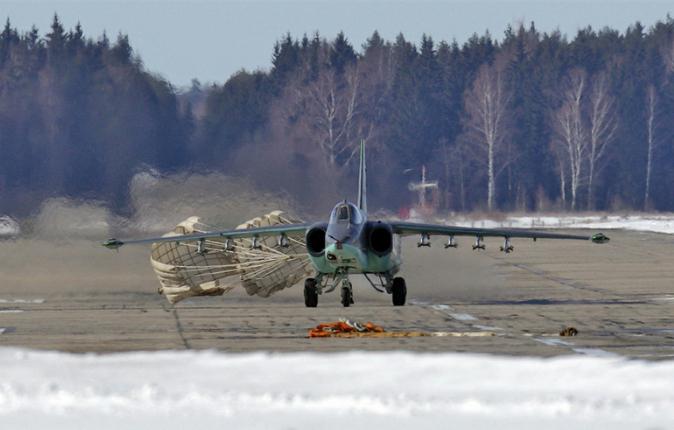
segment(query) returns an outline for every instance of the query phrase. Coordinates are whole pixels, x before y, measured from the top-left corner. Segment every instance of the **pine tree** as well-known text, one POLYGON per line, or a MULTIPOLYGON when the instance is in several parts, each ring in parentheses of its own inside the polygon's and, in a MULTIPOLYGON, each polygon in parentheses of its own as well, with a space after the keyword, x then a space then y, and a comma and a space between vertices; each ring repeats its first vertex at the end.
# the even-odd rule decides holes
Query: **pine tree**
POLYGON ((339 32, 336 38, 331 44, 330 57, 330 67, 339 75, 343 74, 347 66, 354 64, 357 58, 353 48, 346 38, 343 32, 339 32))

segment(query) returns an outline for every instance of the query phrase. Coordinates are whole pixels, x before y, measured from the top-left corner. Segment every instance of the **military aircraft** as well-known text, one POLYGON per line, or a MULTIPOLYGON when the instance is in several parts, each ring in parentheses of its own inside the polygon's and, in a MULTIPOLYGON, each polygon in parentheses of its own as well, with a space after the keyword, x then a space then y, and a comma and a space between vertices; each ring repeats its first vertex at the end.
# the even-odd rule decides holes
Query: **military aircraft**
POLYGON ((332 211, 328 222, 288 224, 245 229, 227 230, 177 236, 130 240, 109 239, 101 245, 113 250, 127 244, 141 244, 177 241, 181 243, 195 241, 199 250, 206 239, 220 238, 225 240, 225 246, 234 239, 251 238, 252 248, 259 247, 258 238, 276 235, 278 247, 288 247, 288 234, 305 234, 306 249, 316 275, 304 281, 304 298, 306 307, 317 307, 319 295, 333 291, 341 285, 341 304, 346 307, 354 303, 352 286, 349 275, 362 274, 375 290, 391 294, 393 306, 402 306, 406 303, 407 287, 404 278, 395 276, 401 268, 400 236, 419 235, 418 247, 431 247, 430 235, 447 236, 448 240, 444 248, 457 248, 456 236, 475 236, 473 250, 485 250, 484 237, 502 237, 504 242, 500 249, 504 254, 514 251, 511 238, 588 240, 594 243, 605 243, 610 239, 601 233, 588 236, 540 232, 522 229, 499 229, 463 227, 397 221, 369 220, 367 215, 365 147, 361 142, 357 204, 345 200, 339 202, 332 211))

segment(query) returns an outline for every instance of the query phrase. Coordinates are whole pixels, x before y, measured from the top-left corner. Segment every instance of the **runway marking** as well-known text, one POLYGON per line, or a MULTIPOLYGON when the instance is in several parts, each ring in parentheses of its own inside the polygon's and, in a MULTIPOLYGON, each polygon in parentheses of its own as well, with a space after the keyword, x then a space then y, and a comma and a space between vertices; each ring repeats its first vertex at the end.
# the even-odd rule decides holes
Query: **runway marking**
POLYGON ((544 344, 550 346, 571 346, 574 344, 560 339, 552 338, 533 338, 533 340, 544 344))
POLYGON ((542 338, 533 338, 533 340, 544 344, 549 346, 553 346, 568 347, 572 351, 578 354, 590 356, 594 357, 615 358, 622 357, 618 354, 614 353, 598 348, 592 348, 576 347, 574 343, 554 338, 542 338))
POLYGON ((45 300, 43 299, 0 299, 0 303, 7 304, 5 303, 18 304, 41 304, 45 302, 45 300))
POLYGON ((497 336, 498 334, 493 332, 485 331, 481 331, 479 332, 432 332, 430 336, 439 337, 486 337, 497 336))
MULTIPOLYGON (((430 308, 449 316, 454 319, 461 322, 478 321, 480 320, 471 314, 465 313, 453 312, 455 309, 446 304, 431 304, 427 302, 411 300, 410 304, 422 307, 430 308)), ((494 326, 488 326, 477 324, 469 324, 467 325, 480 331, 485 334, 479 336, 492 336, 497 335, 491 331, 505 331, 505 329, 494 326)))
POLYGON ((476 321, 477 318, 467 313, 462 313, 450 312, 454 310, 451 306, 444 304, 436 304, 429 306, 433 309, 444 313, 457 320, 462 321, 476 321))
POLYGON ((609 358, 618 358, 622 357, 618 354, 597 348, 572 348, 573 351, 580 354, 594 357, 609 358))
POLYGON ((2 309, 1 311, 0 309, 0 314, 17 313, 21 313, 25 311, 18 309, 2 309))
POLYGON ((397 338, 420 337, 486 337, 497 336, 498 334, 491 332, 446 332, 442 331, 438 332, 409 331, 407 332, 344 332, 334 333, 329 336, 317 337, 311 339, 338 338, 397 338))
MULTIPOLYGON (((537 342, 554 347, 562 347, 567 348, 577 354, 585 355, 595 357, 605 357, 609 358, 618 357, 622 357, 618 354, 614 353, 598 348, 593 348, 577 347, 573 342, 567 341, 554 337, 533 337, 534 335, 530 333, 523 333, 522 336, 530 338, 537 342)), ((444 304, 437 304, 431 305, 421 302, 411 302, 411 304, 424 307, 428 307, 441 312, 459 321, 477 321, 479 319, 467 313, 456 313, 451 306, 444 304)), ((476 332, 466 332, 465 336, 496 336, 505 334, 505 330, 499 327, 468 323, 469 326, 482 331, 476 332), (494 333, 494 331, 500 331, 503 333, 494 333)), ((457 334, 448 334, 444 335, 438 334, 433 334, 436 336, 457 336, 457 334)))
POLYGON ((465 313, 449 313, 450 316, 455 319, 461 321, 477 321, 477 318, 469 314, 465 313))
POLYGON ((504 331, 504 329, 499 327, 483 325, 475 324, 474 323, 473 327, 483 330, 488 331, 493 330, 500 331, 504 331))

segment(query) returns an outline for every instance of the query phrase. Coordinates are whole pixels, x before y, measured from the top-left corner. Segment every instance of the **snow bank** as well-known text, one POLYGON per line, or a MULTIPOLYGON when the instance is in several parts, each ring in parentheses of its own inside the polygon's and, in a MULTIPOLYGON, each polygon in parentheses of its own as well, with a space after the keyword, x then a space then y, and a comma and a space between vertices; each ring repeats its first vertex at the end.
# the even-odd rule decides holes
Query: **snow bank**
POLYGON ((36 428, 118 428, 170 429, 175 428, 292 428, 296 429, 367 428, 511 428, 515 429, 562 428, 624 429, 666 427, 674 421, 674 362, 650 363, 617 359, 577 357, 546 359, 453 354, 418 354, 401 352, 321 354, 228 354, 213 352, 178 352, 132 353, 98 356, 0 349, 0 420, 3 429, 36 428))
POLYGON ((563 228, 567 229, 578 228, 598 230, 613 229, 620 229, 674 234, 674 214, 663 214, 661 215, 581 215, 577 216, 567 215, 552 215, 526 216, 510 215, 501 220, 483 219, 473 219, 465 217, 456 217, 443 221, 447 224, 468 227, 501 228, 563 228))
POLYGON ((20 235, 20 226, 15 220, 8 216, 0 216, 0 238, 13 237, 20 235))

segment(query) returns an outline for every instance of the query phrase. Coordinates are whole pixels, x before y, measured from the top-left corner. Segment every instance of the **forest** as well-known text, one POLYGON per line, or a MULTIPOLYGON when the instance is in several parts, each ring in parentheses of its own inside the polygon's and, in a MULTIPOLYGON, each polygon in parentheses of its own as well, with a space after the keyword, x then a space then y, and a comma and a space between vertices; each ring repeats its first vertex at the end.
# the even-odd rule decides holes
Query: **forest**
POLYGON ((56 15, 50 29, 42 36, 37 28, 19 32, 8 19, 0 35, 0 214, 23 216, 35 210, 45 198, 61 196, 102 201, 117 213, 129 212, 129 182, 136 173, 149 170, 167 174, 174 172, 216 172, 247 179, 261 189, 294 195, 300 205, 309 209, 355 195, 358 142, 365 141, 367 147, 371 209, 395 210, 415 203, 416 195, 407 188, 425 166, 429 177, 439 182, 438 206, 445 211, 511 211, 674 210, 674 20, 668 16, 648 29, 637 23, 624 30, 583 28, 573 36, 538 31, 534 23, 510 27, 499 37, 476 34, 463 43, 433 40, 429 35, 411 42, 402 35, 386 41, 375 30, 362 47, 355 47, 343 32, 330 39, 317 33, 298 37, 283 34, 270 51, 269 69, 237 72, 223 83, 202 84, 195 79, 189 89, 176 88, 156 71, 147 71, 126 35, 86 37, 81 26, 66 30, 56 15))

